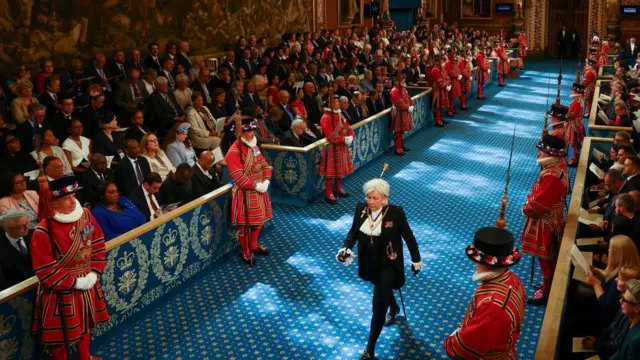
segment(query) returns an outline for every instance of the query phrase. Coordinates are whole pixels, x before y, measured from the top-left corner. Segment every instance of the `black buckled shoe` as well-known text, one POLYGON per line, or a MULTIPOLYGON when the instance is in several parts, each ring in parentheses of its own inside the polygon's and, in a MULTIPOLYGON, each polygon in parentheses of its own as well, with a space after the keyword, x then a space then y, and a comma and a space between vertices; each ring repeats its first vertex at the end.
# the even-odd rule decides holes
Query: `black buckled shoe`
POLYGON ((328 197, 325 196, 325 202, 326 202, 332 205, 336 205, 337 203, 337 201, 333 194, 328 197))
POLYGON ((395 150, 395 155, 398 156, 404 156, 405 154, 405 152, 400 150, 395 150))
POLYGON ((384 326, 389 326, 394 324, 396 319, 396 315, 400 313, 400 309, 398 305, 392 305, 390 308, 388 313, 387 313, 385 322, 384 326))
POLYGON ((540 289, 535 292, 534 296, 530 298, 527 300, 527 304, 533 306, 541 306, 546 305, 548 298, 544 297, 542 289, 540 289))
POLYGON ((269 256, 271 253, 271 251, 266 247, 262 245, 258 245, 256 249, 252 250, 251 250, 253 254, 261 256, 269 256))
POLYGON ((408 152, 412 150, 411 149, 407 147, 403 146, 403 150, 404 152, 408 152))
POLYGON ((247 265, 251 266, 251 267, 255 265, 255 259, 253 255, 246 257, 246 256, 242 254, 240 255, 242 260, 242 261, 246 263, 247 265))
POLYGON ((337 192, 337 194, 340 198, 341 197, 345 198, 350 196, 350 194, 343 189, 339 189, 337 192))
POLYGON ((368 350, 364 350, 364 351, 361 356, 360 360, 373 360, 374 358, 374 354, 369 352, 368 350))

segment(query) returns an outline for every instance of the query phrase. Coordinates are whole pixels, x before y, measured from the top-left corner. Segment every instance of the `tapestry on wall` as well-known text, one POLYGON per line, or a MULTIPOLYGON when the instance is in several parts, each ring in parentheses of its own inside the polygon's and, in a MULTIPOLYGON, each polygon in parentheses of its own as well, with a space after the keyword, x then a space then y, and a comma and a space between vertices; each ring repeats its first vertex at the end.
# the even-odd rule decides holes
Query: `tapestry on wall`
POLYGON ((0 0, 0 64, 4 67, 17 63, 32 64, 38 63, 40 59, 51 57, 57 64, 65 62, 74 57, 88 57, 91 53, 104 52, 109 56, 115 47, 127 50, 135 48, 146 49, 146 45, 152 41, 160 43, 162 49, 170 39, 183 39, 190 42, 192 51, 199 53, 213 53, 233 47, 238 36, 256 35, 270 39, 278 38, 282 33, 303 31, 313 29, 313 0, 0 0))

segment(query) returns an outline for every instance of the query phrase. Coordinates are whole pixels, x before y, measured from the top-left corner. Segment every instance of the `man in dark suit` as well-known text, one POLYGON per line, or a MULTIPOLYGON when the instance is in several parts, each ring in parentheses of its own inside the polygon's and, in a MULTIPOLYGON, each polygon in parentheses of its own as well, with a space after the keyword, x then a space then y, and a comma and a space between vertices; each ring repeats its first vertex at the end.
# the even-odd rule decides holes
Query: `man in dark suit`
POLYGON ((55 74, 46 78, 45 83, 45 91, 38 97, 38 101, 46 107, 46 119, 52 123, 55 119, 56 115, 60 113, 60 99, 59 95, 60 91, 60 77, 55 74))
POLYGON ((212 102, 213 98, 212 93, 213 95, 213 90, 209 87, 210 75, 210 70, 205 67, 201 68, 197 79, 191 84, 191 88, 193 91, 193 93, 198 92, 202 94, 204 98, 205 102, 205 106, 211 107, 212 102))
POLYGON ((72 119, 78 119, 80 114, 75 113, 74 107, 73 98, 67 95, 61 97, 61 110, 53 119, 52 123, 54 134, 59 140, 60 143, 63 143, 68 136, 68 132, 69 124, 72 119))
POLYGON ((306 82, 303 89, 305 94, 303 98, 303 102, 307 113, 307 120, 311 127, 312 126, 320 125, 320 120, 323 114, 323 112, 316 100, 314 89, 315 89, 312 83, 306 82))
POLYGON ((264 110, 264 105, 262 101, 257 93, 255 93, 255 86, 253 82, 248 82, 246 86, 244 95, 243 96, 241 106, 242 111, 246 112, 252 116, 253 116, 256 107, 259 107, 264 110))
POLYGON ((52 129, 50 122, 46 120, 46 110, 45 106, 39 103, 33 103, 28 107, 29 119, 21 124, 15 129, 14 133, 20 141, 21 147, 21 151, 24 153, 29 153, 34 150, 34 140, 37 135, 42 135, 46 129, 52 129))
POLYGON ((620 191, 620 193, 628 193, 634 190, 640 190, 640 158, 635 155, 629 155, 624 163, 623 175, 626 176, 626 180, 623 186, 620 191))
POLYGON ((127 71, 127 75, 130 69, 135 68, 140 72, 140 77, 144 76, 145 70, 145 66, 144 66, 142 61, 141 60, 141 55, 139 50, 135 49, 133 49, 130 54, 130 56, 125 63, 125 70, 127 71))
POLYGON ((159 174, 150 171, 143 179, 142 183, 134 189, 128 197, 142 213, 148 221, 153 220, 162 215, 162 211, 157 198, 156 197, 162 185, 162 179, 159 174))
POLYGON ((90 98, 90 104, 82 109, 80 116, 83 126, 83 136, 92 139, 99 133, 100 129, 99 130, 100 119, 104 119, 114 116, 107 109, 105 105, 105 95, 100 94, 90 98))
POLYGON ((177 55, 177 64, 182 65, 184 69, 186 74, 190 74, 193 65, 188 55, 189 49, 190 51, 190 46, 188 41, 181 40, 179 43, 179 52, 177 55))
POLYGON ((116 184, 120 192, 123 196, 127 196, 135 189, 140 186, 146 177, 151 171, 150 166, 146 158, 139 156, 140 148, 138 141, 134 139, 126 139, 123 145, 123 149, 126 156, 121 161, 115 173, 116 184))
POLYGON ((92 206, 100 199, 99 189, 100 187, 108 182, 112 182, 115 180, 112 170, 107 168, 107 161, 104 155, 99 153, 94 153, 90 161, 91 165, 89 170, 81 174, 79 180, 80 184, 83 188, 80 194, 85 207, 92 206))
POLYGON ((209 151, 206 151, 200 154, 199 161, 192 168, 193 173, 191 179, 193 190, 193 197, 198 198, 216 190, 220 185, 220 179, 215 167, 214 164, 215 159, 213 154, 209 151))
POLYGON ((292 122, 291 128, 284 134, 280 141, 280 145, 285 146, 298 147, 302 147, 304 146, 301 139, 301 136, 304 132, 306 126, 303 120, 298 118, 292 122))
POLYGON ((279 102, 276 106, 282 111, 282 117, 278 123, 278 126, 281 132, 283 133, 289 130, 294 119, 294 116, 290 106, 288 105, 290 97, 289 93, 285 90, 280 90, 278 97, 279 102))
POLYGON ((565 56, 567 47, 569 40, 569 35, 566 29, 566 25, 563 25, 558 33, 557 38, 558 54, 558 58, 563 57, 565 56))
POLYGON ((361 116, 358 111, 355 107, 353 103, 343 96, 344 97, 340 97, 340 106, 343 116, 351 126, 357 123, 362 120, 361 116))
POLYGON ((629 44, 625 45, 624 51, 625 57, 626 58, 632 59, 636 59, 640 50, 640 49, 636 43, 636 39, 632 36, 629 40, 629 44))
POLYGON ((156 91, 147 98, 146 102, 146 112, 148 120, 148 124, 160 137, 164 137, 172 126, 177 122, 183 122, 185 117, 181 108, 178 104, 173 93, 169 91, 168 80, 163 77, 158 77, 155 81, 156 91))
POLYGON ((109 96, 113 90, 110 83, 110 79, 111 75, 106 67, 106 59, 105 55, 101 53, 97 53, 94 58, 93 64, 85 69, 84 78, 91 78, 91 80, 86 82, 85 83, 87 87, 91 84, 98 84, 102 86, 104 91, 105 95, 109 96))
MULTIPOLYGON (((303 79, 305 83, 311 83, 313 86, 313 94, 317 94, 320 84, 318 81, 318 68, 317 64, 310 64, 309 67, 309 73, 305 75, 303 79)), ((324 78, 323 81, 322 83, 324 83, 324 78)))
POLYGON ((347 88, 346 80, 344 76, 339 76, 335 78, 335 80, 338 85, 338 89, 336 90, 336 94, 340 97, 347 97, 351 101, 352 95, 351 93, 347 88))
POLYGON ((173 173, 168 175, 161 187, 158 194, 159 202, 162 206, 178 203, 181 206, 195 199, 193 192, 193 185, 191 181, 193 170, 187 163, 182 163, 176 167, 176 169, 173 173))
POLYGON ((120 121, 123 126, 128 126, 129 120, 131 116, 137 109, 141 108, 144 98, 142 92, 144 85, 140 79, 140 71, 136 68, 130 68, 127 80, 123 81, 119 84, 118 89, 115 94, 115 103, 118 108, 118 114, 120 118, 120 121))
POLYGON ((386 109, 391 108, 393 105, 391 101, 390 93, 392 89, 392 83, 390 79, 385 79, 384 84, 382 92, 382 97, 381 101, 382 101, 385 108, 386 109))
POLYGON ((252 62, 251 55, 251 51, 248 47, 243 50, 242 57, 243 58, 239 60, 238 66, 243 68, 245 70, 246 78, 249 79, 254 75, 257 70, 254 63, 252 62))
POLYGON ((577 58, 579 54, 580 44, 580 37, 578 31, 574 29, 571 35, 570 41, 570 45, 571 57, 573 58, 577 58))
MULTIPOLYGON (((223 62, 221 66, 221 68, 225 68, 229 70, 232 82, 235 79, 237 67, 235 63, 235 52, 233 51, 229 51, 223 62)), ((211 87, 215 89, 213 86, 211 87)))
POLYGON ((109 64, 109 69, 110 76, 114 77, 111 82, 114 89, 117 88, 118 82, 123 81, 127 79, 127 72, 125 68, 125 56, 124 51, 120 50, 121 49, 116 49, 113 53, 113 57, 111 62, 109 64))
POLYGON ((144 63, 144 68, 153 68, 159 73, 162 67, 159 57, 159 44, 154 42, 148 45, 148 47, 150 54, 145 58, 144 63))
POLYGON ((227 68, 222 68, 218 70, 217 74, 213 76, 209 82, 210 88, 214 94, 215 90, 219 88, 225 90, 223 91, 228 92, 231 88, 232 79, 232 75, 231 71, 227 68))
POLYGON ((379 95, 376 90, 372 90, 374 91, 369 92, 369 97, 367 97, 366 102, 367 109, 370 117, 377 114, 385 110, 381 100, 381 94, 379 95))
MULTIPOLYGON (((0 284, 6 286, 12 286, 21 282, 35 275, 32 264, 29 251, 30 241, 33 230, 29 230, 28 226, 29 222, 27 213, 21 210, 9 209, 0 217, 2 229, 0 233, 0 273, 2 273, 6 284, 0 284)), ((5 290, 0 286, 0 291, 5 290)))
POLYGON ((174 60, 169 58, 165 58, 163 62, 163 66, 162 70, 158 73, 158 77, 163 77, 167 79, 168 81, 169 90, 173 91, 175 89, 176 85, 175 79, 172 73, 174 69, 175 64, 174 60))

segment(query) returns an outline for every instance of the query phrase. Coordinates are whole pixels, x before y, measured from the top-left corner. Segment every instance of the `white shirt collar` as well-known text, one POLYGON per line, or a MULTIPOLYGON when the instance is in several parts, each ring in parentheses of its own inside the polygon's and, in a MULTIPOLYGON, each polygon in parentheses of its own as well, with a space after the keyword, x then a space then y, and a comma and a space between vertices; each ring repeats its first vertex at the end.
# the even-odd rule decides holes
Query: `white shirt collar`
POLYGON ((199 163, 196 163, 197 166, 204 174, 206 176, 210 179, 212 179, 212 175, 207 171, 206 171, 201 167, 199 163))

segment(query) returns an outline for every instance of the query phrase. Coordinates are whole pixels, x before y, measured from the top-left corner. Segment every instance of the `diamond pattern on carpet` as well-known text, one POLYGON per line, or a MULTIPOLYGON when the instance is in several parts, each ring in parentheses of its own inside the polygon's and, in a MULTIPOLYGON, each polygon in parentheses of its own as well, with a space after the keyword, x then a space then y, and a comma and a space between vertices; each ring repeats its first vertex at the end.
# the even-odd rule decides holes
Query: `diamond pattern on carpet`
MULTIPOLYGON (((335 256, 348 230, 356 203, 363 200, 360 186, 369 179, 379 176, 384 162, 391 166, 385 177, 391 184, 391 202, 403 206, 418 242, 426 268, 414 278, 406 265, 407 282, 403 290, 408 320, 400 319, 398 325, 383 329, 375 354, 380 359, 447 359, 440 344, 460 323, 476 285, 471 279, 474 268, 463 252, 477 228, 495 224, 503 191, 513 128, 517 125, 506 227, 515 234, 518 245, 524 221, 520 208, 538 173, 535 144, 540 136, 548 94, 549 107, 555 98, 559 63, 529 63, 519 79, 507 81, 506 89, 493 86, 485 91, 486 101, 469 100, 472 111, 459 113, 444 129, 430 127, 413 136, 406 144, 413 150, 403 157, 385 155, 346 180, 345 189, 354 195, 331 207, 319 199, 306 208, 276 205, 273 226, 262 235, 263 242, 273 250, 271 258, 258 258, 258 266, 249 270, 234 253, 231 260, 197 277, 151 310, 128 321, 126 325, 94 341, 93 354, 107 359, 357 359, 366 344, 371 313, 372 285, 357 277, 357 260, 348 268, 336 262, 335 256)), ((533 359, 545 309, 528 307, 517 350, 520 359, 533 359)), ((528 286, 531 258, 526 256, 514 270, 528 286)), ((565 77, 562 92, 563 102, 568 105, 571 81, 565 77)), ((574 70, 567 66, 563 72, 570 75, 574 70)), ((541 281, 537 268, 535 282, 541 281)), ((528 296, 534 292, 527 286, 528 296)))

